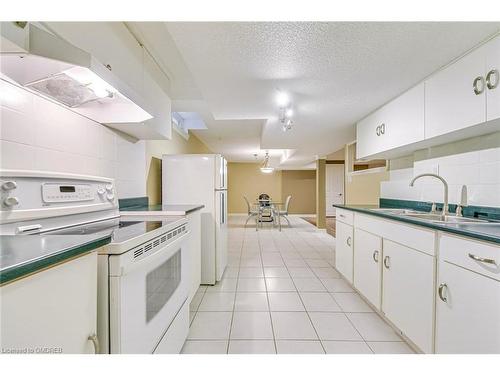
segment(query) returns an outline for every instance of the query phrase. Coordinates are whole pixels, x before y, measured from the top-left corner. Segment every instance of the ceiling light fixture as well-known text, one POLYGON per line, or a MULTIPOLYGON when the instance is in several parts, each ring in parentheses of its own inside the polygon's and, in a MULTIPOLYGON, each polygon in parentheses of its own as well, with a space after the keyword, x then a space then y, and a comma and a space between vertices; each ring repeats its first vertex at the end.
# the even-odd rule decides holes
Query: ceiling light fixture
POLYGON ((276 98, 277 103, 280 108, 284 108, 285 107, 289 104, 290 100, 289 96, 285 92, 279 91, 276 98))
POLYGON ((261 172, 264 173, 268 174, 273 172, 274 170, 274 168, 269 165, 269 154, 267 150, 266 152, 265 159, 261 167, 260 168, 261 172))
POLYGON ((279 120, 282 125, 282 130, 285 132, 292 129, 293 122, 291 119, 294 113, 293 109, 291 106, 289 96, 285 93, 279 90, 277 97, 277 102, 279 106, 279 120))
POLYGON ((285 132, 291 129, 292 129, 293 121, 292 122, 291 117, 293 114, 293 110, 290 108, 280 108, 279 113, 279 120, 282 125, 282 130, 285 132))

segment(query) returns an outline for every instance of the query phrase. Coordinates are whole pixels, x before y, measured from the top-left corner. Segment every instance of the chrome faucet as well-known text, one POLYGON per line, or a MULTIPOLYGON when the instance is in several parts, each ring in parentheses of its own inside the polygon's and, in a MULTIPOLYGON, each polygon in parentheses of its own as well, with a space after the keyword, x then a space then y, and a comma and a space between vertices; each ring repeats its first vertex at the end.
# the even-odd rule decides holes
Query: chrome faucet
POLYGON ((432 177, 436 178, 442 182, 444 186, 444 193, 443 206, 442 215, 443 217, 447 215, 448 213, 448 184, 445 179, 440 176, 436 174, 430 173, 426 173, 415 176, 412 180, 408 186, 413 187, 416 180, 422 177, 432 177))
POLYGON ((460 202, 457 206, 456 212, 456 216, 458 216, 462 217, 463 215, 463 208, 466 207, 467 207, 467 186, 465 185, 463 185, 461 191, 461 198, 460 202))

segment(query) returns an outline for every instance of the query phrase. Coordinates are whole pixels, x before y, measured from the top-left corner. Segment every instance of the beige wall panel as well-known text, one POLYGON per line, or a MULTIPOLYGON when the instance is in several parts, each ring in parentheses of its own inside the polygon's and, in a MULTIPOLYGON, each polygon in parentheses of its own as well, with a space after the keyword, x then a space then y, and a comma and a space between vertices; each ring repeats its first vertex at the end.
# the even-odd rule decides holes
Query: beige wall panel
POLYGON ((289 209, 289 213, 294 214, 315 214, 316 210, 316 170, 282 170, 282 198, 284 203, 287 196, 291 194, 292 198, 289 209))

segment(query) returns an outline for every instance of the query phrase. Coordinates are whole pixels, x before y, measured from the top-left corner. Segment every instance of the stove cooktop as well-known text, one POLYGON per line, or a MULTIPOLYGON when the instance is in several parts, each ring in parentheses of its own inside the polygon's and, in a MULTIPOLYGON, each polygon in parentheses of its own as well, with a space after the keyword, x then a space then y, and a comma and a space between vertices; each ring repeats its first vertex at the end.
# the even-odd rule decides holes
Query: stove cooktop
POLYGON ((45 233, 47 235, 84 235, 110 232, 112 239, 112 243, 122 243, 134 238, 139 237, 160 228, 170 226, 174 222, 179 220, 175 218, 163 220, 133 220, 121 218, 114 218, 116 219, 105 220, 52 231, 45 233))

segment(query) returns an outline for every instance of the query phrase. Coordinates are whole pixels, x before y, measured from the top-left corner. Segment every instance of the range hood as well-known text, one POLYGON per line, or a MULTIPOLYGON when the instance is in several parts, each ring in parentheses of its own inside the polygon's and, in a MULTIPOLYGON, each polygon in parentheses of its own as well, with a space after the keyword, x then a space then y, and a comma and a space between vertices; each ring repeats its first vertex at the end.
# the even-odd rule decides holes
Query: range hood
POLYGON ((29 23, 13 22, 1 22, 0 67, 2 78, 6 78, 25 88, 59 103, 73 111, 98 122, 120 130, 137 138, 154 138, 156 125, 152 115, 153 110, 148 110, 143 98, 117 77, 112 71, 112 67, 103 65, 88 53, 57 36, 29 23), (153 126, 147 126, 146 122, 153 122, 153 126))

